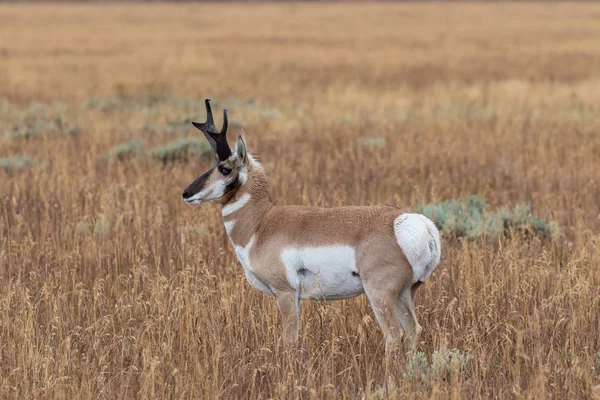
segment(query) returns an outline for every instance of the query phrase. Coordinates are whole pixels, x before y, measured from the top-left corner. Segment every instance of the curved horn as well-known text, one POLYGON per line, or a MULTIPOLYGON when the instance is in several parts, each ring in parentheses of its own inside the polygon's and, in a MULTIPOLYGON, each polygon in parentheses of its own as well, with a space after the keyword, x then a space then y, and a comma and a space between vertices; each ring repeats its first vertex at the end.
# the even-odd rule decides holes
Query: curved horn
POLYGON ((209 142, 212 148, 217 154, 220 160, 225 160, 230 157, 232 153, 226 139, 226 134, 228 125, 227 110, 224 110, 224 116, 223 125, 220 133, 218 132, 213 119, 212 110, 210 104, 210 99, 205 99, 205 102, 207 114, 207 120, 203 123, 191 122, 195 127, 202 131, 209 142))
POLYGON ((221 135, 225 136, 227 131, 228 125, 227 109, 224 109, 223 114, 224 114, 223 119, 223 123, 221 131, 221 135))
POLYGON ((192 122, 193 125, 197 128, 204 132, 205 131, 209 131, 213 133, 217 133, 217 130, 213 119, 212 110, 210 104, 210 99, 205 99, 205 103, 207 115, 207 119, 206 122, 202 123, 192 122))

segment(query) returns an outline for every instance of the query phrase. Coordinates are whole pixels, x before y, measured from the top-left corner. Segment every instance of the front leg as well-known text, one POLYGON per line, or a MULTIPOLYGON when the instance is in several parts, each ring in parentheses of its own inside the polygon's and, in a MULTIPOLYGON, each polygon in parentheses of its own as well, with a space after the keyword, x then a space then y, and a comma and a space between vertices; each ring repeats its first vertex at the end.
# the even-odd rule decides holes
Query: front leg
POLYGON ((298 340, 298 331, 300 307, 299 304, 299 294, 294 291, 284 291, 275 293, 277 303, 282 319, 283 336, 287 344, 292 348, 296 347, 298 340))

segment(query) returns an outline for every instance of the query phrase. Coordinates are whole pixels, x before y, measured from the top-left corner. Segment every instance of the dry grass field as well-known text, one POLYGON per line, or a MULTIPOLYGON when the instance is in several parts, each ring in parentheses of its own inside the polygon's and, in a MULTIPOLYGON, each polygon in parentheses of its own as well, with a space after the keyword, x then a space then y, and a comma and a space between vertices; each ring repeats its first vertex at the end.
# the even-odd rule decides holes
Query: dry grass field
POLYGON ((40 4, 0 6, 0 399, 244 398, 309 399, 453 398, 600 399, 600 4, 449 4, 113 4, 95 5, 40 4), (410 209, 476 194, 486 199, 489 210, 529 203, 533 213, 558 223, 561 232, 545 238, 513 231, 499 238, 460 239, 444 231, 442 263, 417 295, 417 312, 424 330, 419 348, 426 365, 433 355, 458 351, 465 356, 464 368, 454 362, 444 371, 418 367, 402 358, 385 367, 383 337, 365 297, 337 302, 303 302, 299 351, 286 352, 275 302, 249 286, 225 233, 218 206, 188 207, 181 199, 181 191, 211 164, 196 140, 202 136, 188 121, 205 119, 203 98, 210 97, 218 114, 226 106, 235 125, 244 127, 249 149, 263 160, 276 203, 333 206, 345 204, 393 204, 410 209), (187 142, 196 153, 182 157, 187 142))

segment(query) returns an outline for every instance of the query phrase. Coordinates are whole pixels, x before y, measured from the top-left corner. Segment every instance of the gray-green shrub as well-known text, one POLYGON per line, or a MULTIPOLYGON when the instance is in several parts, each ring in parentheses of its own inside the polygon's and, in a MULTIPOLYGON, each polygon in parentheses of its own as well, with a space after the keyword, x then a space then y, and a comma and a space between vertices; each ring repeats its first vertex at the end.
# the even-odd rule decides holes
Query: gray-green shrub
POLYGON ((37 162, 33 159, 25 156, 17 155, 12 157, 4 158, 0 158, 0 168, 6 173, 10 175, 22 170, 36 163, 37 162))
POLYGON ((454 373, 466 374, 473 358, 471 354, 464 354, 455 349, 442 349, 434 352, 430 362, 427 358, 424 353, 420 352, 416 353, 409 361, 407 371, 404 377, 413 380, 417 378, 425 382, 433 378, 450 379, 454 373))
POLYGON ((197 157, 212 156, 213 152, 208 143, 205 139, 193 138, 195 139, 186 138, 184 139, 177 140, 155 148, 150 151, 150 155, 154 160, 165 163, 180 160, 184 160, 190 157, 197 157))
POLYGON ((557 224, 531 214, 531 207, 526 204, 519 204, 512 209, 504 207, 495 212, 487 211, 486 201, 478 196, 471 196, 461 200, 449 200, 436 204, 428 204, 420 207, 415 211, 429 217, 443 233, 455 237, 465 237, 469 239, 477 239, 482 237, 497 238, 511 231, 518 231, 532 233, 541 237, 545 237, 560 233, 557 224))
POLYGON ((365 137, 357 138, 356 141, 359 146, 371 149, 385 148, 387 143, 386 138, 384 137, 379 136, 375 137, 365 137))
POLYGON ((107 153, 102 157, 106 160, 114 160, 123 161, 131 159, 138 156, 142 155, 144 151, 144 146, 143 142, 137 139, 135 139, 129 142, 120 144, 114 147, 107 153))

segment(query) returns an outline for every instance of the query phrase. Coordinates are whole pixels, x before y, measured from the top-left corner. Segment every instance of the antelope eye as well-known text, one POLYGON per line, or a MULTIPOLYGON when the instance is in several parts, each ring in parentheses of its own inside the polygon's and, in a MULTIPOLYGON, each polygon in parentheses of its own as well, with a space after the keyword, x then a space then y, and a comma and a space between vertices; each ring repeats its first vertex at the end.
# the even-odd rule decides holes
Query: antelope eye
POLYGON ((226 168, 222 166, 219 166, 218 169, 221 174, 226 176, 230 174, 233 171, 230 169, 226 168))

